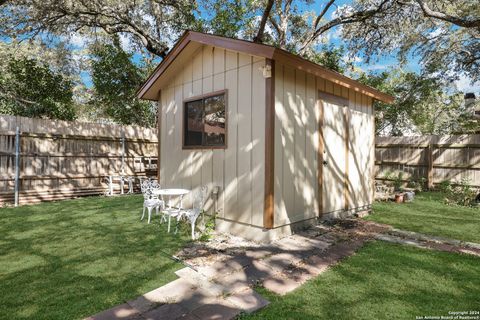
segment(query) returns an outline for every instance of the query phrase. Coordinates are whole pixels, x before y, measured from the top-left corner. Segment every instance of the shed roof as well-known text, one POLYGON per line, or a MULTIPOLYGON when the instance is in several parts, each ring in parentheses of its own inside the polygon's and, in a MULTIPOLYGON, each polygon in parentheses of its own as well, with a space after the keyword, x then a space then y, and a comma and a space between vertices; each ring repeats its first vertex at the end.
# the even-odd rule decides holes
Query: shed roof
POLYGON ((186 31, 162 61, 147 79, 137 92, 137 96, 141 99, 152 100, 158 100, 158 92, 168 78, 173 65, 177 64, 182 65, 184 58, 192 54, 200 47, 204 45, 210 45, 270 59, 285 63, 293 66, 300 70, 310 73, 361 93, 383 102, 390 103, 394 102, 394 97, 350 78, 337 72, 276 47, 244 40, 228 38, 214 35, 191 31, 186 31))

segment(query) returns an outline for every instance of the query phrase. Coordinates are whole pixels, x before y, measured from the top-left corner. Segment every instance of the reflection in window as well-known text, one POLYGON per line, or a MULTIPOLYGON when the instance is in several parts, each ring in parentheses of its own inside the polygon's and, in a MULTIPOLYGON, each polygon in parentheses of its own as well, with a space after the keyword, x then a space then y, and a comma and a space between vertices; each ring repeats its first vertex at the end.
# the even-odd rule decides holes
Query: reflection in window
POLYGON ((225 146, 226 126, 225 101, 225 93, 215 95, 196 100, 190 101, 185 103, 184 142, 184 146, 188 147, 197 146, 225 146))

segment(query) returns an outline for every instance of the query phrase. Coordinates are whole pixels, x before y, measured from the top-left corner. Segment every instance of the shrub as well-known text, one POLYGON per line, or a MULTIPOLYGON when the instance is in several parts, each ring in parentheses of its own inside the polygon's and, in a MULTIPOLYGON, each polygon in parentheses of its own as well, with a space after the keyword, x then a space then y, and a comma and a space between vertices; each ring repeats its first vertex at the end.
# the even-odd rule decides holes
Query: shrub
POLYGON ((423 176, 422 178, 410 180, 407 184, 407 188, 411 188, 419 192, 421 192, 425 190, 426 188, 426 180, 423 176))
POLYGON ((436 189, 441 192, 446 193, 452 188, 452 184, 451 181, 447 180, 445 180, 438 184, 437 183, 436 189))
POLYGON ((395 178, 393 183, 395 191, 400 191, 402 190, 403 180, 403 172, 399 172, 396 178, 395 178))
POLYGON ((446 183, 441 187, 445 193, 445 204, 454 204, 464 206, 475 206, 476 204, 475 197, 476 199, 476 191, 469 185, 469 181, 466 179, 462 179, 458 185, 454 186, 450 183, 450 184, 446 183))
POLYGON ((201 241, 207 241, 211 239, 212 235, 215 230, 215 221, 217 213, 215 213, 212 215, 205 216, 206 221, 204 223, 204 229, 199 239, 201 241))

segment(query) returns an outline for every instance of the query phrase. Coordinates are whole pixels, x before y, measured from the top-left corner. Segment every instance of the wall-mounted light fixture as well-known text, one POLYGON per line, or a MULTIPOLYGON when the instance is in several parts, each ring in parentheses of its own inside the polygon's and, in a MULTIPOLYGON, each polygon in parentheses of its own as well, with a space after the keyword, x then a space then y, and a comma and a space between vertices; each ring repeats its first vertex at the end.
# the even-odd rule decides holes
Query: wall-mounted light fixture
POLYGON ((259 69, 262 73, 264 78, 269 78, 271 77, 271 73, 272 69, 271 70, 271 65, 264 65, 266 66, 259 67, 259 69))

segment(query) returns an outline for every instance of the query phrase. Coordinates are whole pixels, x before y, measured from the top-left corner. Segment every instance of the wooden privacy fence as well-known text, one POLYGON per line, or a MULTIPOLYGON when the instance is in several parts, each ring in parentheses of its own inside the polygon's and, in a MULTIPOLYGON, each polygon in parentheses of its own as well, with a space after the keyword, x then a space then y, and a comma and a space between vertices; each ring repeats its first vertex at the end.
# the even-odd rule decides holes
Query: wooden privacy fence
POLYGON ((375 150, 376 180, 394 180, 401 172, 403 182, 415 180, 419 181, 424 177, 430 189, 436 184, 447 180, 457 184, 463 179, 467 180, 469 185, 480 188, 480 135, 442 136, 404 137, 377 137, 375 150))
POLYGON ((139 127, 37 119, 0 115, 0 205, 6 203, 14 203, 17 196, 19 203, 29 203, 82 196, 103 194, 107 189, 106 178, 110 175, 121 175, 141 177, 157 174, 158 142, 156 129, 139 127))

